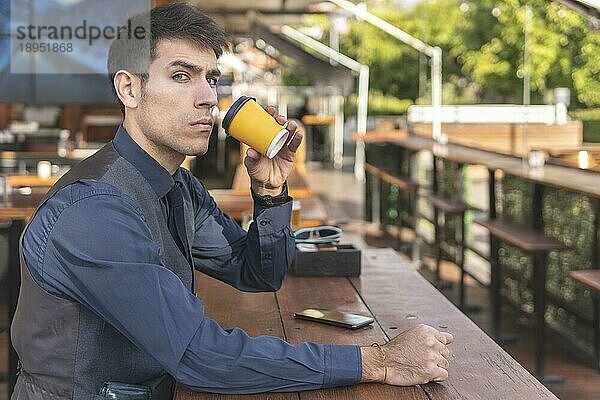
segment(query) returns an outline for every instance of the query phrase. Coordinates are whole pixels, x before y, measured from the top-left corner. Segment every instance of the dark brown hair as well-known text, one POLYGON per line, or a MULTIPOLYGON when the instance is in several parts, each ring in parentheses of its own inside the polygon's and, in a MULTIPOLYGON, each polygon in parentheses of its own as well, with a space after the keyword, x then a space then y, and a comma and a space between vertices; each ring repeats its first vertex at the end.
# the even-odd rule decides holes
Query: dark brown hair
MULTIPOLYGON (((127 23, 135 32, 150 32, 150 36, 138 35, 134 36, 123 34, 112 42, 109 52, 107 62, 108 74, 113 92, 116 97, 116 90, 114 86, 114 77, 119 70, 125 70, 140 77, 143 87, 148 78, 148 72, 150 64, 156 57, 156 46, 161 40, 178 39, 188 40, 201 48, 213 50, 218 59, 228 47, 229 41, 226 33, 213 19, 194 6, 184 3, 170 3, 155 8, 147 12, 138 14, 130 18, 127 23)), ((119 99, 121 110, 124 115, 125 107, 119 99)))

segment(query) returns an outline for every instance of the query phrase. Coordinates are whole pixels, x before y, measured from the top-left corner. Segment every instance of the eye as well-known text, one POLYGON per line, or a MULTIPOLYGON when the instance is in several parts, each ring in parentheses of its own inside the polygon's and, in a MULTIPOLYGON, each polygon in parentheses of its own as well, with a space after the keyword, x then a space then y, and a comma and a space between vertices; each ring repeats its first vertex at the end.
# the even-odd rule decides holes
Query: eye
POLYGON ((172 78, 176 81, 181 82, 185 82, 189 80, 189 78, 187 74, 183 73, 176 73, 172 78))
POLYGON ((215 87, 217 86, 218 78, 214 77, 207 77, 207 81, 211 87, 215 87))

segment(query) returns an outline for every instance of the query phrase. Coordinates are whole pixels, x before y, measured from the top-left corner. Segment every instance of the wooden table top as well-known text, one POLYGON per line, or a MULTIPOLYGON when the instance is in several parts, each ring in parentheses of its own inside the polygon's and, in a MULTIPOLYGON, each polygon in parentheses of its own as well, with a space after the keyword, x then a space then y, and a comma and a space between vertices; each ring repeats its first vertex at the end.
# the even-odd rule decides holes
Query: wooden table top
POLYGON ((60 160, 68 164, 73 164, 83 159, 82 155, 89 156, 98 149, 81 151, 78 149, 68 152, 66 156, 59 156, 56 151, 0 151, 0 159, 29 160, 60 160))
POLYGON ((241 327, 251 335, 274 335, 295 343, 310 341, 325 343, 369 345, 374 342, 380 343, 419 323, 425 323, 454 334, 455 340, 451 347, 449 378, 446 382, 409 387, 394 387, 381 384, 367 384, 297 393, 260 394, 248 396, 195 393, 180 385, 177 389, 175 400, 225 399, 336 399, 340 400, 383 399, 487 399, 557 399, 554 395, 513 359, 440 293, 390 249, 363 250, 362 276, 355 278, 317 277, 297 277, 290 275, 285 279, 282 289, 276 293, 243 293, 204 275, 197 274, 197 294, 205 303, 207 316, 216 319, 224 328, 241 327), (293 313, 308 307, 325 307, 372 316, 378 321, 371 326, 355 331, 292 318, 293 313))
POLYGON ((307 115, 303 116, 301 120, 304 125, 329 125, 333 124, 335 120, 335 116, 327 115, 316 114, 312 115, 307 115))
POLYGON ((9 179, 11 184, 13 188, 18 187, 23 187, 27 186, 32 187, 49 187, 53 185, 60 179, 60 175, 54 175, 47 178, 41 178, 37 175, 9 175, 9 179))
POLYGON ((521 158, 451 143, 441 145, 429 138, 412 135, 403 135, 388 133, 386 134, 377 134, 375 140, 367 140, 373 143, 379 142, 393 144, 416 151, 427 150, 439 157, 462 164, 482 165, 489 168, 502 170, 508 174, 527 179, 531 181, 558 188, 562 188, 600 198, 600 173, 562 166, 546 164, 543 168, 532 169, 527 166, 521 158))
POLYGON ((21 219, 28 220, 35 210, 47 191, 49 187, 37 187, 31 189, 31 194, 22 194, 25 193, 15 189, 9 196, 0 196, 0 218, 13 219, 21 219))
MULTIPOLYGON (((43 198, 49 187, 33 187, 30 194, 23 194, 18 190, 14 190, 9 196, 0 196, 0 218, 11 219, 29 219, 43 198)), ((252 211, 253 207, 253 200, 250 194, 235 193, 230 190, 211 190, 210 192, 221 210, 236 220, 241 220, 241 214, 245 211, 252 211)), ((327 213, 323 204, 318 197, 313 196, 306 198, 302 198, 301 221, 300 227, 311 227, 325 224, 327 221, 327 213)))

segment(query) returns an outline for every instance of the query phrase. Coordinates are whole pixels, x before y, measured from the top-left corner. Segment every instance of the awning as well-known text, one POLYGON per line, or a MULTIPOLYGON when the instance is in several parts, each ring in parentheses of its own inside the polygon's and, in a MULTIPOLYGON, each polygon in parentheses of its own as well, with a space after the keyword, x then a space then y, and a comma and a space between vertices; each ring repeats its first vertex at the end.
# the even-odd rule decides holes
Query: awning
POLYGON ((281 53, 291 58, 311 72, 311 76, 315 79, 315 83, 332 86, 339 89, 339 94, 347 96, 354 91, 354 86, 356 78, 353 73, 344 67, 331 65, 328 61, 313 55, 288 39, 277 33, 277 28, 271 28, 257 19, 251 23, 251 34, 254 40, 261 39, 275 48, 281 53))

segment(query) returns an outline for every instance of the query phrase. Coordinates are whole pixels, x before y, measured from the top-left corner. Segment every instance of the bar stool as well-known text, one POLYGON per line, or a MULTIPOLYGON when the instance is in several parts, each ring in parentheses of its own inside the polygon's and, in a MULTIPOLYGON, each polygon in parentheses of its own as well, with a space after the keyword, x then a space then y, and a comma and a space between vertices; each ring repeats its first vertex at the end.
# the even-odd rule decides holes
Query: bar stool
MULTIPOLYGON (((534 310, 536 322, 536 340, 537 344, 536 365, 536 376, 545 383, 561 383, 565 380, 560 377, 545 375, 545 332, 546 290, 545 286, 546 280, 547 256, 550 251, 560 251, 570 249, 567 245, 553 238, 548 237, 533 228, 523 225, 496 218, 484 219, 475 218, 474 222, 488 229, 491 237, 509 244, 527 253, 533 257, 534 305, 534 310)), ((493 334, 497 342, 507 342, 502 337, 500 332, 501 318, 501 266, 499 262, 498 247, 496 242, 490 249, 492 276, 493 334)))
POLYGON ((470 206, 458 198, 450 199, 432 194, 426 194, 425 197, 431 204, 434 208, 434 223, 435 241, 434 245, 436 254, 436 280, 435 285, 440 289, 451 287, 451 282, 441 280, 440 272, 440 265, 443 251, 441 245, 442 242, 445 238, 445 216, 451 216, 458 221, 458 230, 454 230, 454 238, 456 242, 457 248, 453 261, 460 269, 459 293, 459 306, 463 312, 475 312, 481 309, 476 306, 470 306, 465 303, 465 278, 466 272, 464 267, 466 246, 465 239, 465 214, 467 210, 476 208, 470 206), (443 220, 443 224, 440 223, 439 213, 442 213, 443 220))
POLYGON ((594 348, 596 367, 600 369, 600 270, 596 269, 597 270, 589 270, 573 271, 568 274, 575 281, 591 291, 593 303, 593 310, 594 348))

